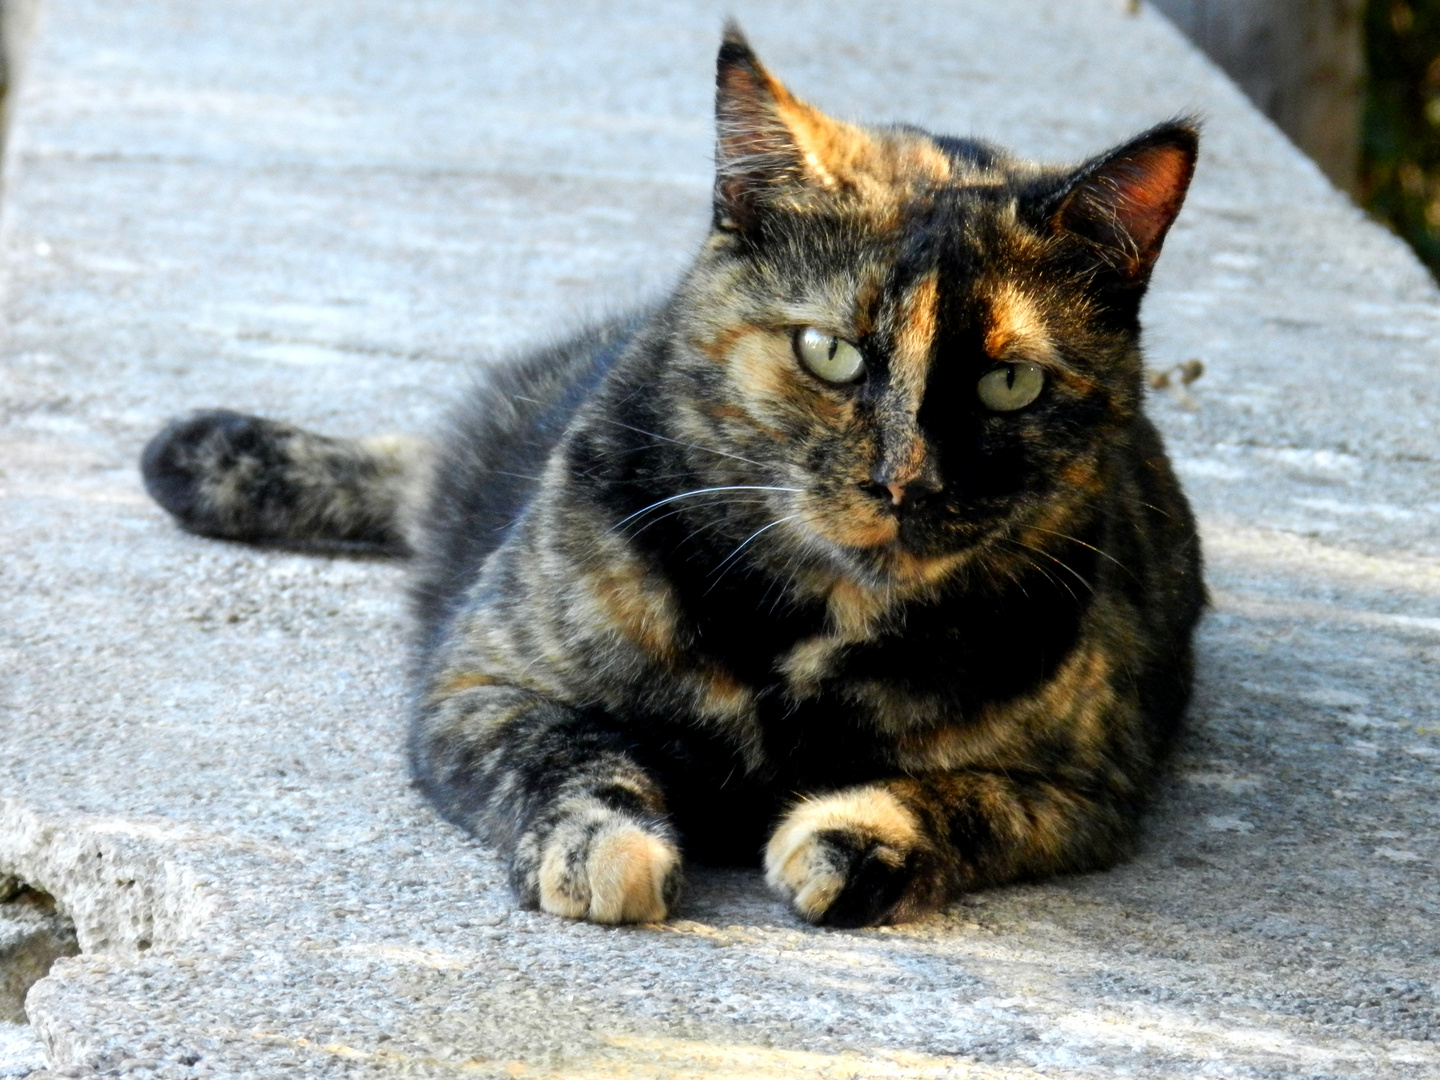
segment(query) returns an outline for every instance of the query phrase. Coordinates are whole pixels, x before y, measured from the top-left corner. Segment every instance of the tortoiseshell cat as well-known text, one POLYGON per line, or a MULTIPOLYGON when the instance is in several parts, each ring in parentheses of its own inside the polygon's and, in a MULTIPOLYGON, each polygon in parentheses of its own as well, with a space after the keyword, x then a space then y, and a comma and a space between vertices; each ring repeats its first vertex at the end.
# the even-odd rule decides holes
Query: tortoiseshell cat
POLYGON ((609 923, 663 919, 676 903, 684 856, 712 862, 763 858, 768 882, 808 921, 843 926, 910 920, 985 885, 1112 864, 1123 856, 1190 691, 1192 630, 1204 602, 1194 521, 1142 404, 1139 302, 1193 172, 1198 136, 1189 122, 1168 122, 1075 169, 1029 165, 981 142, 839 123, 797 100, 768 73, 732 26, 718 54, 718 165, 712 229, 692 268, 665 304, 496 370, 435 450, 403 440, 336 441, 262 419, 210 411, 174 423, 151 442, 142 462, 149 492, 189 530, 209 536, 277 543, 362 543, 416 554, 419 682, 410 744, 415 777, 443 816, 488 840, 507 859, 520 901, 557 914, 609 923))

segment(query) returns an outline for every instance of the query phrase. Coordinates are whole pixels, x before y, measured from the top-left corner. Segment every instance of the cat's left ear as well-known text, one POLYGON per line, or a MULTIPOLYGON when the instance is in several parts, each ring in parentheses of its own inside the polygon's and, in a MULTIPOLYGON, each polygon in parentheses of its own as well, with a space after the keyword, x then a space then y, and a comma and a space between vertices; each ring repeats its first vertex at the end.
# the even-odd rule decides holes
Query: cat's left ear
POLYGON ((1179 212, 1194 171, 1198 150, 1198 130, 1195 122, 1184 120, 1161 125, 1079 168, 1050 202, 1048 224, 1055 234, 1076 237, 1126 284, 1142 284, 1147 281, 1169 230, 1179 212))
POLYGON ((794 97, 759 61, 735 22, 728 21, 717 60, 716 126, 716 226, 730 231, 750 229, 768 208, 817 190, 834 190, 840 181, 831 162, 853 156, 866 137, 852 126, 833 119, 794 97))

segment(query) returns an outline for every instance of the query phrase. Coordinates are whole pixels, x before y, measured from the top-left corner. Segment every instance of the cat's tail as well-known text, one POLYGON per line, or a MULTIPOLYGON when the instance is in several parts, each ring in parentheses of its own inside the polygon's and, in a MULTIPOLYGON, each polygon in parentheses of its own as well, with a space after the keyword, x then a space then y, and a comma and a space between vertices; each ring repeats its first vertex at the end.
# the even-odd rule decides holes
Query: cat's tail
POLYGON ((147 492, 188 531, 209 537, 285 545, 371 549, 399 555, 415 550, 414 523, 429 480, 431 451, 424 441, 395 436, 360 439, 338 439, 314 434, 283 423, 221 410, 197 412, 172 422, 149 442, 142 454, 141 467, 147 492))

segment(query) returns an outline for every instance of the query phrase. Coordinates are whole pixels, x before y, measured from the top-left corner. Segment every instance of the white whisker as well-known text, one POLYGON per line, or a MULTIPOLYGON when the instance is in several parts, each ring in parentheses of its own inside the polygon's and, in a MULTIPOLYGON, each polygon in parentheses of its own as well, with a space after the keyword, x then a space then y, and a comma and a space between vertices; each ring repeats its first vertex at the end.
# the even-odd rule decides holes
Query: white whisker
POLYGON ((797 514, 792 514, 772 522, 755 531, 733 550, 711 573, 720 575, 707 591, 707 595, 717 585, 725 570, 753 540, 770 529, 801 516, 797 514))
POLYGON ((732 491, 771 491, 797 493, 802 489, 794 488, 759 485, 727 485, 693 490, 659 500, 629 515, 612 526, 612 531, 621 527, 631 520, 661 506, 683 499, 710 493, 732 491))
MULTIPOLYGON (((652 517, 628 535, 632 539, 637 537, 652 526, 671 517, 684 513, 689 507, 683 507, 652 517)), ((707 506, 724 505, 764 505, 764 499, 743 499, 732 497, 722 497, 703 505, 707 506)), ((711 522, 686 536, 685 541, 692 539, 708 528, 724 523, 722 518, 719 522, 711 522)))

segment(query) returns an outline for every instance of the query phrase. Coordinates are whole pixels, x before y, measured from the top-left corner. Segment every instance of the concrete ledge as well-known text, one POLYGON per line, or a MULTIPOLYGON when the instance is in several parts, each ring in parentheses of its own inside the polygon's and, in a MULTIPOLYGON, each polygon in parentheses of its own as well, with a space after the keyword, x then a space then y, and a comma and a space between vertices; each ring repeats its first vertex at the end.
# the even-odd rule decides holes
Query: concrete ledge
POLYGON ((797 92, 835 113, 991 136, 1035 157, 1080 158, 1176 112, 1207 116, 1204 162, 1146 308, 1154 366, 1203 359, 1204 378, 1154 404, 1201 515, 1216 604, 1204 627, 1195 723, 1139 858, 1114 872, 983 893, 930 921, 895 929, 828 933, 801 926, 746 872, 697 872, 675 922, 615 931, 514 911, 490 855, 431 816, 407 786, 400 757, 404 628, 400 567, 211 544, 177 533, 139 489, 137 450, 168 415, 225 404, 344 434, 428 427, 477 364, 663 287, 704 230, 712 63, 722 10, 709 4, 463 3, 46 0, 4 163, 1 420, 0 868, 53 893, 75 920, 84 955, 59 962, 26 1002, 56 1075, 735 1077, 1424 1077, 1440 1072, 1436 672, 1440 662, 1440 507, 1433 422, 1440 399, 1440 305, 1430 280, 1400 243, 1370 224, 1159 17, 1113 0, 988 0, 737 6, 755 45, 797 92))

